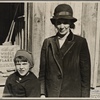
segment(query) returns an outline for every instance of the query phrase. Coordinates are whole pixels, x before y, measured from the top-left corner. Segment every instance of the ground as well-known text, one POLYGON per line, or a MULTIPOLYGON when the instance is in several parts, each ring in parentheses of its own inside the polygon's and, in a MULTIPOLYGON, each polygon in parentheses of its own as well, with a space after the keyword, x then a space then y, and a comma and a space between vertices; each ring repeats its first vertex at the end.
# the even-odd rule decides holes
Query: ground
MULTIPOLYGON (((92 99, 96 98, 100 98, 100 87, 98 87, 94 89, 91 89, 90 96, 90 98, 94 98, 92 99)), ((4 87, 0 87, 0 97, 1 99, 2 95, 4 87)))
POLYGON ((91 89, 90 96, 92 98, 100 98, 100 87, 96 87, 95 89, 91 89))

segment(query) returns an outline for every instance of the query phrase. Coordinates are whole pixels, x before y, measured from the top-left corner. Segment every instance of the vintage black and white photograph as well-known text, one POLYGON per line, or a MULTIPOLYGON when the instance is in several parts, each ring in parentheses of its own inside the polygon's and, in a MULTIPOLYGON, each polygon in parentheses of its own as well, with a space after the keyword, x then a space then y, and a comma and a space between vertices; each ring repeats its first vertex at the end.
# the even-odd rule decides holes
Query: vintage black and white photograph
POLYGON ((100 98, 100 39, 100 2, 94 1, 15 1, 17 2, 11 1, 5 2, 0 2, 0 98, 38 98, 42 99, 53 98, 79 98, 96 99, 100 98))

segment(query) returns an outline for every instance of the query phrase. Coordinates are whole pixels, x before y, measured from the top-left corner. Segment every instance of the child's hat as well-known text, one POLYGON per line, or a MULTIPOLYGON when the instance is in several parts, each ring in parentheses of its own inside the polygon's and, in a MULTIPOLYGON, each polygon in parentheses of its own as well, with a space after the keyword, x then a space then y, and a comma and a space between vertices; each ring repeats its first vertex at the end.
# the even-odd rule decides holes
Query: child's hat
POLYGON ((31 52, 21 49, 22 50, 18 50, 15 55, 15 58, 14 59, 19 56, 22 56, 26 58, 30 63, 30 64, 32 68, 34 64, 33 61, 33 57, 31 52))

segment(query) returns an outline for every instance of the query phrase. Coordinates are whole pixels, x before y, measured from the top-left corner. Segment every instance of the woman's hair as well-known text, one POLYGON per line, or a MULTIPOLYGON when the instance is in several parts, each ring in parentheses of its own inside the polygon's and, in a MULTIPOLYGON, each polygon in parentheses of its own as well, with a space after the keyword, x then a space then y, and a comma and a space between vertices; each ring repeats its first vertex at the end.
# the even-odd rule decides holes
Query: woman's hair
POLYGON ((75 24, 74 23, 70 23, 70 28, 75 29, 75 24))

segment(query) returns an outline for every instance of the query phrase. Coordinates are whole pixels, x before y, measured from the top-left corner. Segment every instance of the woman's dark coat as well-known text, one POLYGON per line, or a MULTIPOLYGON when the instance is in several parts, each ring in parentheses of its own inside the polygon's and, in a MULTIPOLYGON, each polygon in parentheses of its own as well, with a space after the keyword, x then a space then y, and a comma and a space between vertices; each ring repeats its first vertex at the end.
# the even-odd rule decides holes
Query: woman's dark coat
POLYGON ((71 32, 70 33, 67 38, 64 44, 60 49, 58 41, 57 36, 54 36, 44 40, 44 41, 41 52, 40 69, 39 77, 41 82, 41 94, 45 94, 48 97, 89 97, 90 93, 90 56, 87 43, 85 38, 83 38, 79 36, 75 35, 71 32))

